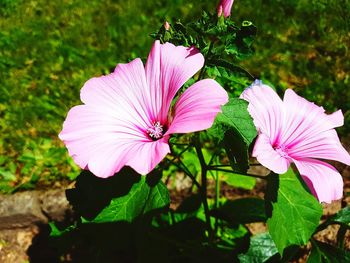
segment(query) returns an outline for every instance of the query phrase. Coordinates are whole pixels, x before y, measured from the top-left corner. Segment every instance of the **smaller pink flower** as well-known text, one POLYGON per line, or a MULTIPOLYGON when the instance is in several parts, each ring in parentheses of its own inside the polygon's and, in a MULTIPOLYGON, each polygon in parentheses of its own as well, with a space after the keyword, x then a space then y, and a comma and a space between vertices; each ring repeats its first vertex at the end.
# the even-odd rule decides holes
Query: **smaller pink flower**
POLYGON ((324 109, 314 104, 299 96, 291 89, 285 91, 283 102, 274 90, 260 81, 256 81, 241 94, 241 98, 249 102, 248 110, 251 115, 259 133, 253 149, 253 156, 263 165, 278 174, 282 174, 287 171, 291 163, 294 163, 300 174, 312 192, 320 202, 325 202, 329 203, 342 197, 343 193, 343 181, 341 176, 334 167, 318 159, 326 159, 338 161, 350 165, 350 155, 341 144, 334 128, 342 126, 344 122, 344 117, 340 110, 330 115, 326 114, 324 109))
POLYGON ((222 15, 223 12, 225 18, 230 16, 231 14, 231 10, 234 0, 221 0, 217 9, 217 13, 219 17, 222 15))
POLYGON ((126 64, 119 64, 113 73, 105 76, 92 78, 86 82, 80 93, 81 100, 84 104, 72 108, 68 114, 59 137, 64 142, 75 162, 83 169, 88 169, 98 177, 108 177, 119 171, 123 166, 129 166, 141 174, 148 174, 170 151, 168 140, 173 133, 188 133, 207 129, 212 126, 215 117, 221 110, 221 105, 228 102, 228 94, 217 82, 211 79, 199 80, 180 95, 174 104, 174 98, 183 84, 193 76, 204 65, 204 57, 197 49, 178 46, 169 43, 161 44, 156 40, 148 57, 146 65, 138 58, 126 64))

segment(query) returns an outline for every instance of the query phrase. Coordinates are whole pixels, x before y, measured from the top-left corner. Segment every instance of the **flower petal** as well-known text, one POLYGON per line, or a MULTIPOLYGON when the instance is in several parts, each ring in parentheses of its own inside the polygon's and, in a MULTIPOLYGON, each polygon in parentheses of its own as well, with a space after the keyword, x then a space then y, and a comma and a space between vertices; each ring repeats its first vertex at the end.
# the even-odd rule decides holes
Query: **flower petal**
POLYGON ((260 132, 266 134, 270 139, 270 143, 273 145, 278 143, 283 123, 284 115, 284 109, 282 101, 275 91, 270 87, 261 83, 262 82, 257 80, 248 88, 244 90, 240 97, 245 100, 249 102, 248 110, 253 119, 255 125, 260 132))
POLYGON ((127 120, 131 120, 136 124, 146 129, 151 125, 149 114, 149 95, 147 92, 149 89, 146 82, 144 67, 141 60, 138 58, 126 64, 118 64, 114 72, 108 75, 90 79, 86 82, 81 90, 81 99, 85 104, 96 108, 103 109, 107 112, 113 112, 114 115, 127 120))
POLYGON ((269 137, 264 134, 259 134, 256 140, 253 151, 252 155, 257 158, 257 159, 261 164, 275 173, 280 174, 286 173, 290 164, 290 160, 288 158, 284 157, 274 150, 270 142, 270 141, 269 137))
POLYGON ((337 200, 343 197, 343 181, 341 176, 336 169, 332 166, 324 162, 316 160, 310 159, 304 159, 302 160, 293 160, 299 172, 310 189, 313 195, 321 202, 331 203, 333 200, 337 200))
POLYGON ((326 114, 324 109, 314 104, 299 96, 293 91, 289 89, 285 92, 284 101, 283 101, 288 111, 286 111, 286 119, 281 139, 281 143, 288 147, 288 153, 291 157, 296 159, 305 158, 314 158, 329 159, 343 162, 344 163, 350 165, 350 155, 343 147, 340 142, 334 127, 342 126, 344 119, 342 112, 338 111, 330 115, 326 114))
POLYGON ((167 120, 167 117, 171 102, 179 88, 199 70, 204 65, 204 58, 195 47, 188 48, 181 46, 175 46, 170 43, 160 44, 160 42, 156 41, 153 46, 146 63, 146 76, 147 82, 150 88, 151 109, 153 114, 153 121, 159 121, 164 124, 167 120))
POLYGON ((107 113, 104 108, 92 107, 88 105, 81 105, 72 108, 69 112, 63 126, 63 129, 59 135, 59 137, 65 144, 68 149, 69 153, 80 167, 84 169, 88 169, 99 177, 106 177, 111 176, 124 166, 127 160, 127 153, 122 151, 126 149, 134 142, 151 142, 147 135, 131 122, 121 118, 112 111, 107 113))
POLYGON ((187 89, 180 97, 176 103, 174 109, 174 118, 166 134, 179 133, 185 133, 203 130, 207 129, 211 127, 218 112, 221 112, 221 106, 228 102, 228 93, 214 80, 210 79, 206 79, 197 82, 187 89))
POLYGON ((140 174, 147 174, 153 170, 157 164, 159 164, 170 151, 170 146, 169 148, 168 142, 169 136, 164 136, 164 137, 156 141, 135 144, 132 148, 131 151, 133 155, 126 163, 126 165, 130 166, 140 174))

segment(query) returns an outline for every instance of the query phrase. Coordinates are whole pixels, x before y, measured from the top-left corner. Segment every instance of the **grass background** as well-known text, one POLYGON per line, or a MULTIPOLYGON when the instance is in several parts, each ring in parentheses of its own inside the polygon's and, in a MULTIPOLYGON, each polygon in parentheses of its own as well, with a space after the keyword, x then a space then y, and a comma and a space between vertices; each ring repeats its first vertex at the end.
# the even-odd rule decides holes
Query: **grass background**
MULTIPOLYGON (((116 0, 59 0, 55 1, 43 0, 0 0, 0 183, 0 191, 9 193, 17 190, 56 185, 72 180, 79 174, 79 170, 73 163, 64 146, 57 137, 69 108, 80 103, 79 92, 85 81, 94 76, 109 73, 120 62, 127 62, 136 57, 146 58, 153 41, 147 34, 157 30, 166 18, 171 22, 180 19, 184 22, 197 18, 203 10, 216 13, 216 1, 174 0, 143 1, 133 0, 126 1, 116 0)), ((350 0, 236 0, 232 12, 232 19, 238 23, 249 19, 259 28, 255 46, 256 54, 248 60, 238 62, 254 75, 273 84, 280 91, 291 87, 300 94, 326 108, 330 112, 342 108, 346 118, 345 126, 338 131, 345 136, 350 129, 350 0)))

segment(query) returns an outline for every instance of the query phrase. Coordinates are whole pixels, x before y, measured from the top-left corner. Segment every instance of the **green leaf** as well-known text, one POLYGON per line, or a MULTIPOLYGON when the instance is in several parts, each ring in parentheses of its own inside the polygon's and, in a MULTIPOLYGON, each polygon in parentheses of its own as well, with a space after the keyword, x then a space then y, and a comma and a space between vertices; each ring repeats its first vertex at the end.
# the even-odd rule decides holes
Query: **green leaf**
POLYGON ((255 236, 251 238, 250 242, 249 249, 246 254, 241 254, 238 256, 241 263, 261 263, 265 262, 270 258, 278 253, 278 251, 269 233, 264 233, 255 236))
POLYGON ((246 145, 250 145, 256 136, 257 132, 251 117, 247 109, 248 105, 246 101, 236 98, 231 98, 227 104, 222 107, 222 113, 218 114, 215 121, 217 125, 223 125, 232 129, 238 132, 239 136, 241 136, 244 141, 246 145))
POLYGON ((266 201, 267 213, 271 215, 267 222, 270 234, 276 245, 280 254, 282 255, 285 248, 292 245, 305 245, 314 232, 318 225, 322 214, 322 207, 314 196, 306 190, 303 184, 290 168, 285 174, 278 176, 273 174, 269 176, 267 188, 266 201))
POLYGON ((230 130, 225 133, 223 144, 231 165, 234 171, 238 172, 245 173, 247 172, 249 168, 249 164, 248 147, 239 135, 237 131, 238 130, 230 130))
POLYGON ((15 173, 14 175, 11 171, 5 169, 2 167, 0 167, 0 175, 4 181, 15 181, 16 179, 15 173))
POLYGON ((149 194, 143 211, 144 214, 152 211, 158 209, 166 207, 170 204, 170 199, 169 192, 165 184, 161 181, 159 181, 155 186, 151 187, 150 188, 149 194))
POLYGON ((329 225, 334 224, 339 224, 346 229, 349 229, 350 227, 350 206, 347 206, 339 211, 334 215, 330 217, 324 222, 320 225, 319 225, 317 230, 316 232, 320 231, 328 227, 329 225))
POLYGON ((328 244, 314 240, 312 242, 312 249, 307 261, 307 263, 346 263, 350 262, 350 253, 346 251, 336 247, 334 247, 328 244))
POLYGON ((220 143, 222 141, 233 170, 237 172, 245 173, 249 167, 248 148, 256 136, 257 132, 251 117, 247 109, 248 105, 246 101, 236 98, 230 98, 229 102, 222 107, 222 113, 218 114, 213 126, 208 133, 219 140, 220 143))
POLYGON ((128 194, 124 196, 112 199, 110 204, 100 212, 97 216, 92 222, 99 223, 122 221, 126 221, 131 222, 137 217, 148 212, 165 207, 170 203, 170 199, 168 191, 166 187, 163 182, 159 181, 155 186, 151 187, 147 184, 146 177, 143 176, 139 182, 133 185, 128 194))
POLYGON ((226 201, 223 205, 216 210, 213 210, 214 216, 223 219, 232 224, 241 224, 257 222, 265 222, 267 218, 265 211, 265 204, 264 200, 256 198, 242 198, 231 201, 231 200, 226 201))
POLYGON ((61 230, 56 226, 54 222, 49 222, 49 226, 51 231, 50 234, 51 237, 59 237, 66 233, 67 233, 75 229, 76 229, 76 225, 75 224, 68 227, 62 230, 61 230))
POLYGON ((105 222, 126 221, 130 222, 137 217, 150 212, 156 210, 166 207, 170 202, 168 191, 165 185, 160 179, 162 175, 160 171, 155 170, 145 177, 138 174, 131 168, 126 167, 110 178, 98 178, 88 171, 84 171, 79 175, 74 189, 67 189, 66 194, 67 198, 73 208, 82 218, 86 222, 91 222, 100 223, 105 222))
POLYGON ((228 75, 234 76, 241 75, 245 77, 251 81, 254 81, 255 77, 250 74, 247 70, 240 66, 232 63, 228 61, 221 59, 212 59, 207 62, 209 66, 215 66, 219 68, 217 69, 223 68, 229 71, 229 73, 222 71, 220 72, 223 77, 230 78, 228 75))
POLYGON ((328 219, 327 221, 327 225, 337 223, 339 223, 346 226, 346 227, 350 228, 350 206, 347 206, 341 210, 336 214, 328 219))

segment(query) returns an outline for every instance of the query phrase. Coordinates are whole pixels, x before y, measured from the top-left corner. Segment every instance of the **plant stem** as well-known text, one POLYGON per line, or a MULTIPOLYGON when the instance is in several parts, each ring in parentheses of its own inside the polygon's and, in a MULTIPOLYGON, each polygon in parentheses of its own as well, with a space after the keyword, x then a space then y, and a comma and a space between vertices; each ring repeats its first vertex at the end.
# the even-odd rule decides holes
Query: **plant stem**
POLYGON ((205 69, 207 63, 207 59, 209 56, 213 47, 214 43, 211 41, 209 45, 208 51, 207 52, 205 56, 205 59, 204 64, 200 71, 197 81, 202 79, 204 75, 205 69))
MULTIPOLYGON (((220 180, 218 171, 214 172, 216 173, 216 185, 215 190, 216 188, 215 201, 215 208, 218 209, 219 207, 220 190, 220 180)), ((217 236, 218 230, 218 222, 219 224, 218 220, 220 219, 216 218, 215 219, 215 233, 217 236)))
POLYGON ((210 166, 209 168, 208 166, 208 170, 220 171, 225 172, 238 174, 240 175, 252 177, 266 180, 267 178, 267 176, 256 175, 252 174, 248 174, 240 172, 238 172, 231 170, 219 168, 214 166, 210 166))
POLYGON ((200 189, 202 202, 203 204, 205 214, 207 229, 209 237, 209 243, 211 244, 213 240, 213 234, 211 226, 209 211, 209 208, 207 200, 207 171, 208 171, 203 154, 201 147, 199 135, 199 133, 196 133, 194 137, 194 144, 198 157, 201 167, 201 187, 200 189))

